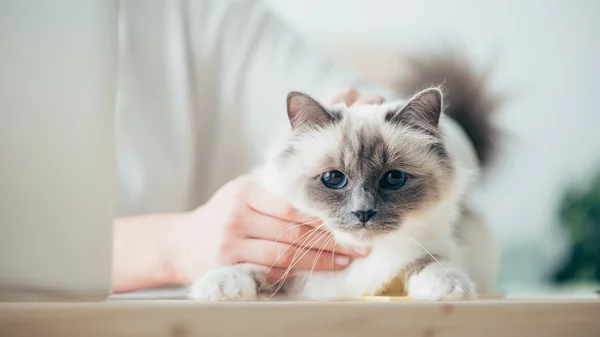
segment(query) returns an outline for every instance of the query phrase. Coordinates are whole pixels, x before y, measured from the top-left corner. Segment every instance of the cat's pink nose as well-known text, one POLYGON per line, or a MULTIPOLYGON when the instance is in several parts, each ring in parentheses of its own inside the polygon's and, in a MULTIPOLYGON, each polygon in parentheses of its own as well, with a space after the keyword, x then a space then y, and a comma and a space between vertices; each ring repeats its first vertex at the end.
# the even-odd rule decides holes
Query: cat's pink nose
POLYGON ((376 213, 376 211, 372 210, 362 210, 360 211, 356 211, 352 212, 361 222, 365 223, 371 219, 376 213))

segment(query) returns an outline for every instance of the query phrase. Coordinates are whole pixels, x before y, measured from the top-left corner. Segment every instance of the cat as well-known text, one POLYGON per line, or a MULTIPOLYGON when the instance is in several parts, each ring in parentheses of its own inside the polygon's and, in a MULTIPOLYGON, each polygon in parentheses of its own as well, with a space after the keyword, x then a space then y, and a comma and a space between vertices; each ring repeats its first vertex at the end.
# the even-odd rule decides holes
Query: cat
POLYGON ((370 247, 371 251, 367 257, 354 260, 346 269, 339 271, 295 271, 295 277, 277 285, 275 290, 262 280, 267 268, 248 264, 223 267, 208 273, 193 285, 190 298, 202 301, 255 300, 276 290, 296 299, 315 300, 343 300, 378 294, 399 275, 403 276, 405 293, 414 299, 433 300, 459 300, 476 298, 478 293, 493 291, 498 265, 495 243, 483 219, 470 209, 467 200, 470 192, 476 187, 481 171, 488 159, 494 130, 490 120, 491 100, 485 98, 479 81, 456 63, 449 63, 447 58, 438 58, 428 64, 422 62, 414 67, 421 71, 411 80, 405 81, 407 87, 442 79, 450 90, 452 102, 446 106, 444 88, 436 86, 419 91, 406 100, 350 107, 340 103, 327 109, 307 94, 292 91, 287 98, 287 112, 292 128, 285 141, 277 143, 268 161, 257 172, 257 178, 265 189, 288 200, 300 211, 320 218, 339 244, 357 247, 370 247))

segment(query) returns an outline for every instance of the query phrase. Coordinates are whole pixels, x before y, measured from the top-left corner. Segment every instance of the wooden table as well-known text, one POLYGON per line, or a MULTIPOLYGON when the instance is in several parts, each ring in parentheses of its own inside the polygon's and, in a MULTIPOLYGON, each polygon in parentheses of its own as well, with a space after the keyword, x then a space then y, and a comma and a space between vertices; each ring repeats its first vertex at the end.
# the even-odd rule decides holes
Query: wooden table
POLYGON ((375 336, 430 337, 447 336, 468 337, 473 336, 530 337, 536 336, 551 337, 600 336, 600 299, 550 300, 483 300, 471 302, 332 302, 327 303, 267 302, 202 304, 178 300, 146 300, 112 301, 97 303, 8 303, 0 304, 0 336, 46 337, 55 336, 67 337, 122 336, 165 336, 180 337, 203 336, 233 336, 290 337, 327 336, 334 337, 375 336))

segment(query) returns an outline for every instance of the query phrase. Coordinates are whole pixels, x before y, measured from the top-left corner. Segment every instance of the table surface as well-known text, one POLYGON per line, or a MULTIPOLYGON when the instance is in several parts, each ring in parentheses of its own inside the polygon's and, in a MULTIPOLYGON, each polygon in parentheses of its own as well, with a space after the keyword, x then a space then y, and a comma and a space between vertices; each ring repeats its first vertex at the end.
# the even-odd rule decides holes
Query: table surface
POLYGON ((191 301, 177 300, 115 300, 96 303, 0 303, 0 336, 167 336, 180 337, 203 336, 259 336, 263 337, 330 336, 404 336, 434 337, 443 336, 498 336, 507 337, 600 336, 600 299, 533 299, 529 300, 503 299, 466 302, 295 302, 277 301, 242 303, 225 303, 203 304, 191 301))

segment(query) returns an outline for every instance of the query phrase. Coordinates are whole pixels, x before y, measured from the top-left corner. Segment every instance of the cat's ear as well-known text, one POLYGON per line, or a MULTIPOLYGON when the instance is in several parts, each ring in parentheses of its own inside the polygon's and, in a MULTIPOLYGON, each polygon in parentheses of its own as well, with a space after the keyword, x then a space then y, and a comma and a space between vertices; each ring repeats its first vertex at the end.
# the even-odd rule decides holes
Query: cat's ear
POLYGON ((287 111, 288 117, 293 128, 304 126, 312 127, 316 126, 321 127, 328 123, 334 122, 335 118, 319 103, 308 95, 298 92, 290 92, 287 97, 287 111))
POLYGON ((386 120, 392 122, 417 125, 428 129, 433 128, 437 128, 442 110, 443 106, 443 92, 438 88, 429 88, 418 93, 411 98, 399 111, 390 113, 386 116, 386 120))

